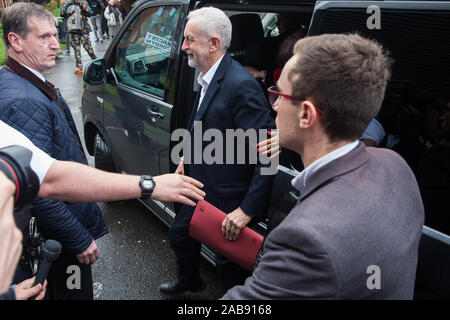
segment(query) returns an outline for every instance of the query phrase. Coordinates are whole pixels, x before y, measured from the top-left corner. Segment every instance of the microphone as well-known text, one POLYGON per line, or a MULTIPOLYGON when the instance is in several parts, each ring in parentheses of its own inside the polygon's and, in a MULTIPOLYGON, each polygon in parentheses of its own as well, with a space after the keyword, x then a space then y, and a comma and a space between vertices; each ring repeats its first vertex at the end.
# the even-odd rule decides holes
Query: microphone
POLYGON ((61 251, 62 247, 58 241, 49 239, 51 240, 46 240, 41 249, 40 256, 40 261, 39 266, 36 277, 34 282, 33 287, 38 284, 43 284, 44 280, 46 279, 47 275, 52 263, 57 259, 61 251))

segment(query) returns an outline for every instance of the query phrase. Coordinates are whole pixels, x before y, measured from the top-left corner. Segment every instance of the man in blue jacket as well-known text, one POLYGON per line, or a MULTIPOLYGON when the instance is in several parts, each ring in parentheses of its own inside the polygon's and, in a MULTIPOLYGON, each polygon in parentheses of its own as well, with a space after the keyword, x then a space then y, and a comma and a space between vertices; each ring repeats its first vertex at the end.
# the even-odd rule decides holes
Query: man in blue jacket
MULTIPOLYGON (((56 37, 57 33, 52 14, 41 6, 33 3, 16 3, 5 10, 2 19, 5 40, 9 56, 4 67, 0 71, 0 119, 24 134, 38 147, 57 160, 66 160, 87 164, 82 147, 70 110, 58 90, 43 77, 42 72, 54 67, 56 54, 59 47, 56 37)), ((59 259, 54 263, 48 278, 48 290, 51 299, 93 299, 91 265, 100 257, 95 240, 109 232, 98 206, 93 203, 73 203, 37 198, 33 203, 32 215, 36 217, 43 237, 55 239, 62 243, 63 249, 59 259), (66 285, 66 270, 69 265, 78 265, 81 270, 81 289, 69 290, 66 285)), ((31 277, 22 262, 22 272, 16 274, 15 282, 31 277)))

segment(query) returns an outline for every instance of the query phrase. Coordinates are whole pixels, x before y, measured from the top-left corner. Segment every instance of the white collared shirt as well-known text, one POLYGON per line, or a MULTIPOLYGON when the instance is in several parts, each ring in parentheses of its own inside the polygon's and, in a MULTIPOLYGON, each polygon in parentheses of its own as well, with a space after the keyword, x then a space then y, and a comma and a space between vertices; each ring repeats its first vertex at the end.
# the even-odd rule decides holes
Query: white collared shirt
POLYGON ((204 76, 201 72, 199 75, 197 79, 197 81, 202 88, 200 93, 200 97, 198 106, 197 110, 197 112, 202 102, 206 92, 217 70, 220 63, 224 56, 223 54, 216 62, 207 72, 204 76))
POLYGON ((35 75, 40 78, 43 82, 46 82, 45 77, 39 72, 23 64, 20 64, 25 67, 35 75))
POLYGON ((357 139, 356 141, 349 143, 338 148, 328 153, 315 161, 297 175, 291 182, 292 185, 297 188, 297 186, 305 187, 307 183, 308 178, 315 172, 330 162, 340 157, 341 157, 350 152, 357 147, 360 142, 357 139))

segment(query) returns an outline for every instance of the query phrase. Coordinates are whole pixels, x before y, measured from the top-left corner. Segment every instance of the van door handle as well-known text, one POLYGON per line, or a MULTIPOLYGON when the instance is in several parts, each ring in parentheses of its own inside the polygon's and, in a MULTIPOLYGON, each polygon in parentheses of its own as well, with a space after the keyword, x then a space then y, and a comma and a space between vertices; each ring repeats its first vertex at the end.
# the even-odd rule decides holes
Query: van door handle
POLYGON ((157 119, 164 119, 164 115, 163 114, 159 112, 153 111, 151 109, 147 109, 147 111, 151 118, 154 123, 156 120, 157 119))

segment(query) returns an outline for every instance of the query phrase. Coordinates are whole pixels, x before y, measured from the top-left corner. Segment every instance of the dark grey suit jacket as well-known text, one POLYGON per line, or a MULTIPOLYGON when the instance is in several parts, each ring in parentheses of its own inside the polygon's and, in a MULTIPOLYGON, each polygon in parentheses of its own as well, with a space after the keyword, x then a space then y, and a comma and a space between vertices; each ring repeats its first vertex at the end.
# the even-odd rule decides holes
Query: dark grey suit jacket
POLYGON ((311 175, 305 188, 299 187, 300 195, 299 201, 283 222, 268 235, 264 247, 264 254, 258 267, 243 286, 237 286, 229 290, 222 299, 412 299, 417 263, 418 246, 424 219, 424 210, 416 179, 405 161, 396 153, 386 149, 367 148, 361 143, 355 150, 329 163, 311 175), (380 272, 374 271, 371 266, 377 266, 380 272), (380 289, 372 288, 378 282, 380 289))

